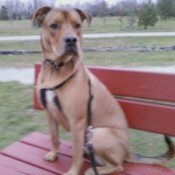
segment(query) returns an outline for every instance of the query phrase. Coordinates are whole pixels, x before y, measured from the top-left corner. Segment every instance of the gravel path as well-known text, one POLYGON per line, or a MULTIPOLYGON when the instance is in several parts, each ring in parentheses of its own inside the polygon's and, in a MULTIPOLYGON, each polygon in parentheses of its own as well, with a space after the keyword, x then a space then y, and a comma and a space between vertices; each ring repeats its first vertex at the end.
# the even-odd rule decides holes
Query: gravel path
MULTIPOLYGON (((175 32, 142 32, 136 33, 138 32, 134 32, 132 33, 104 33, 88 34, 84 34, 83 37, 86 38, 105 38, 122 37, 151 37, 168 36, 172 37, 170 36, 175 36, 175 32)), ((0 42, 5 41, 33 41, 41 39, 39 35, 32 35, 30 36, 1 36, 0 38, 0 42)))
POLYGON ((15 81, 19 82, 23 84, 33 84, 34 80, 34 70, 31 68, 23 68, 19 69, 15 68, 1 68, 0 71, 0 82, 6 82, 15 81))

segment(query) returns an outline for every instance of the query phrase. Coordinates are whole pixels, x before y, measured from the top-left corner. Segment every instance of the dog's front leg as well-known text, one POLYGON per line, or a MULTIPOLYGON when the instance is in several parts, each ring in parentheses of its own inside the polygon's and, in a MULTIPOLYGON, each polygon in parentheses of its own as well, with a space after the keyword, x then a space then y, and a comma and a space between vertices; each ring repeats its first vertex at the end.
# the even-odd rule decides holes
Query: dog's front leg
POLYGON ((77 123, 74 123, 72 128, 71 129, 72 134, 73 150, 73 156, 72 163, 71 167, 68 172, 63 175, 79 175, 79 174, 81 167, 81 166, 83 162, 84 147, 85 137, 85 121, 77 121, 77 123))
POLYGON ((57 158, 57 153, 59 142, 58 125, 59 127, 58 123, 53 117, 50 112, 46 112, 48 113, 48 120, 51 137, 52 145, 51 151, 47 153, 44 157, 45 160, 50 161, 55 161, 57 158))

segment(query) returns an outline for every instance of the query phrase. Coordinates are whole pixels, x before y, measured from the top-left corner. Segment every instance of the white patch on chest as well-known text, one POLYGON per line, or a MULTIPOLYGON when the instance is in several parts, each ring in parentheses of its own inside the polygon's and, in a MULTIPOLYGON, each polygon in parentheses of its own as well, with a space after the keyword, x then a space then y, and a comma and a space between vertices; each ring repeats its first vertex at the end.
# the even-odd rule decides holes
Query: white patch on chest
POLYGON ((53 99, 55 95, 53 91, 52 90, 48 90, 47 89, 46 94, 47 103, 52 103, 53 101, 53 99))

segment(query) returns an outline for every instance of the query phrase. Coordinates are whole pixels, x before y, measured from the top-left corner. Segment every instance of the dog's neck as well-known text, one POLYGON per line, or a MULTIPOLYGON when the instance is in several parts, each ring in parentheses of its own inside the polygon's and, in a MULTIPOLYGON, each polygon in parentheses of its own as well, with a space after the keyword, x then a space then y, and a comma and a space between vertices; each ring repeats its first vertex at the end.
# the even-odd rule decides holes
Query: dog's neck
POLYGON ((53 61, 52 59, 46 58, 44 60, 44 64, 49 64, 52 70, 53 71, 57 71, 61 68, 67 65, 68 64, 73 64, 73 60, 71 56, 69 56, 67 60, 62 61, 58 62, 59 61, 53 61))
POLYGON ((42 76, 42 81, 45 85, 45 82, 47 82, 47 84, 45 88, 51 88, 57 85, 62 83, 63 82, 78 71, 82 64, 82 60, 80 59, 74 58, 76 57, 71 57, 71 59, 69 58, 64 59, 60 62, 51 60, 52 59, 44 58, 42 64, 42 69, 41 69, 43 77, 42 76))

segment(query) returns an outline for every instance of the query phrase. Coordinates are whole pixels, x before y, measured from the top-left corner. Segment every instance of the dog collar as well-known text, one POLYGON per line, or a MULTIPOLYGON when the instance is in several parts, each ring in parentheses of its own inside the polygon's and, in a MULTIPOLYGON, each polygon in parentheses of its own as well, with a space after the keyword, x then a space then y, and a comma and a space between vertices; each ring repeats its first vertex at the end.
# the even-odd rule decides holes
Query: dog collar
POLYGON ((51 64, 52 68, 56 69, 57 70, 65 65, 67 63, 62 62, 58 63, 59 62, 55 62, 49 59, 45 59, 44 62, 47 62, 51 64))
POLYGON ((72 57, 73 56, 68 56, 68 60, 67 58, 63 63, 63 61, 59 62, 52 61, 52 60, 47 58, 43 61, 45 62, 49 62, 47 63, 51 64, 52 68, 56 70, 58 70, 62 67, 71 62, 73 62, 72 57))

